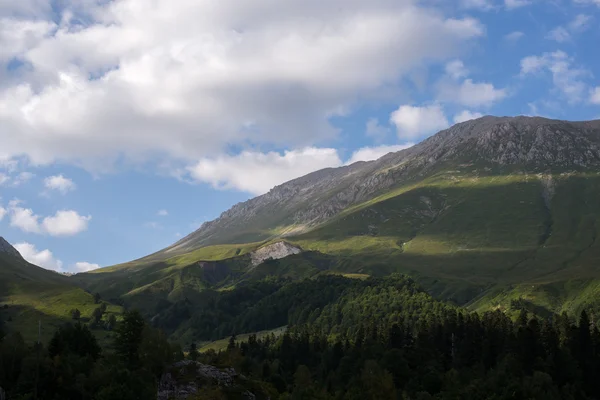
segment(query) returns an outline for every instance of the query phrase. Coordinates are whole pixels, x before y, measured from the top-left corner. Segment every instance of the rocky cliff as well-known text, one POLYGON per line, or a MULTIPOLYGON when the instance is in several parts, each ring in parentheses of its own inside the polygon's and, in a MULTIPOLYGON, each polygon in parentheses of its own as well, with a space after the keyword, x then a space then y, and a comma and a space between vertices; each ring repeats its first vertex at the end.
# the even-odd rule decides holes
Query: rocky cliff
POLYGON ((269 259, 281 259, 287 257, 291 255, 298 254, 303 250, 298 247, 282 241, 265 246, 262 247, 255 251, 251 253, 251 265, 255 267, 256 266, 269 259))
POLYGON ((205 394, 217 391, 226 398, 234 398, 244 400, 254 400, 258 398, 266 398, 262 393, 255 394, 246 388, 250 383, 244 376, 237 374, 233 368, 221 369, 194 361, 187 360, 178 362, 172 365, 168 372, 163 375, 159 383, 157 395, 157 400, 186 400, 190 398, 201 398, 205 394))

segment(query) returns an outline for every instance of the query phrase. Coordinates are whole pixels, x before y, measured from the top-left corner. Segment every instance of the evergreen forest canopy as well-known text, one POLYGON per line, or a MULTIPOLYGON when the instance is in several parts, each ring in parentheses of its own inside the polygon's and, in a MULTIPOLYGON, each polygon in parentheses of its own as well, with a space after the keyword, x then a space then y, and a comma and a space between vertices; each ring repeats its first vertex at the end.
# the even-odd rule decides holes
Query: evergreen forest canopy
MULTIPOLYGON (((148 323, 138 311, 126 311, 116 324, 107 345, 100 346, 94 334, 93 320, 88 325, 77 320, 58 329, 48 343, 29 345, 18 332, 0 335, 0 385, 11 399, 67 399, 122 400, 155 398, 160 377, 172 363, 186 358, 221 367, 233 367, 247 378, 246 386, 260 399, 592 399, 600 397, 600 332, 585 310, 575 319, 565 314, 542 319, 521 308, 515 321, 500 311, 472 313, 436 300, 422 290, 413 280, 400 274, 383 278, 351 279, 332 275, 298 282, 267 278, 220 294, 205 313, 191 318, 191 323, 207 327, 198 335, 209 340, 216 332, 229 334, 283 325, 289 326, 283 335, 250 336, 242 343, 232 336, 226 349, 199 353, 195 341, 185 348, 168 341, 166 333, 148 323)), ((241 399, 241 393, 207 382, 192 399, 241 399)), ((166 325, 164 317, 153 325, 166 325)))

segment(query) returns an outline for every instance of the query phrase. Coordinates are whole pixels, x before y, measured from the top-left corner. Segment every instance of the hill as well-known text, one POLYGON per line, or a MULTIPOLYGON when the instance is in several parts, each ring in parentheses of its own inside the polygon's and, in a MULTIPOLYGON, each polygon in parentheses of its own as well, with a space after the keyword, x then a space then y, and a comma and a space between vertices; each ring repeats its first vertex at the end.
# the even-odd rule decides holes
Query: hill
MULTIPOLYGON (((39 323, 41 322, 41 332, 43 341, 49 338, 62 323, 72 320, 71 310, 76 309, 80 310, 83 321, 89 319, 94 309, 98 307, 92 294, 79 287, 68 277, 39 267, 25 261, 14 247, 0 237, 0 318, 4 323, 4 329, 10 332, 20 332, 27 342, 32 342, 38 338, 39 323)), ((121 308, 108 304, 107 313, 120 313, 121 308)), ((97 332, 101 338, 107 335, 103 332, 97 332)))
MULTIPOLYGON (((78 276, 81 285, 136 303, 132 299, 163 299, 172 304, 182 300, 201 303, 205 290, 226 290, 246 281, 270 275, 285 276, 295 279, 330 274, 386 275, 395 272, 403 272, 415 278, 432 294, 472 309, 502 308, 508 310, 526 307, 540 314, 564 311, 577 313, 583 308, 597 307, 600 249, 597 241, 600 218, 600 121, 573 122, 524 117, 485 117, 451 127, 409 149, 386 155, 379 160, 319 171, 276 187, 266 194, 237 205, 170 247, 140 260, 78 276), (250 262, 254 253, 263 246, 273 246, 282 241, 301 249, 301 253, 254 265, 250 262)), ((159 303, 149 301, 146 311, 151 317, 159 303)))

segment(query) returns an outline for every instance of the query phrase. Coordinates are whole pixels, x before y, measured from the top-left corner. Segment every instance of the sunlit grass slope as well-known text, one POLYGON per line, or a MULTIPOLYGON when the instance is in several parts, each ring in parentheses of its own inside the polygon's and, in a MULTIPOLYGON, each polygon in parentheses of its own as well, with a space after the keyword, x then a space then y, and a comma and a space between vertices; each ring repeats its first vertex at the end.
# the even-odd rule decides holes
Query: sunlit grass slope
MULTIPOLYGON (((11 256, 0 254, 0 295, 1 317, 5 322, 6 329, 10 332, 20 332, 29 343, 38 338, 39 321, 41 324, 42 340, 47 340, 60 325, 71 320, 71 310, 78 309, 83 319, 89 318, 98 306, 94 301, 93 295, 76 286, 69 278, 33 265, 11 256)), ((108 304, 107 313, 121 314, 121 308, 108 304)))

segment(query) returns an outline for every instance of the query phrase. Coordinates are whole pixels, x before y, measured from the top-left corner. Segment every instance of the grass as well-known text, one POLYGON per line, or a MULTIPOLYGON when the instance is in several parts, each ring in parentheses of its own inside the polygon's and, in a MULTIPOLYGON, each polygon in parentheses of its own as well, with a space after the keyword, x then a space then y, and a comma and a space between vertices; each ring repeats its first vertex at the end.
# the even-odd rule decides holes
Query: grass
MULTIPOLYGON (((287 327, 285 326, 270 330, 245 334, 241 334, 236 336, 236 343, 247 342, 249 337, 254 334, 259 339, 261 339, 272 334, 277 337, 281 335, 286 331, 287 327)), ((201 346, 199 350, 200 352, 215 351, 217 352, 225 350, 229 344, 230 338, 228 337, 213 342, 205 343, 201 346)))
MULTIPOLYGON (((86 287, 126 299, 150 310, 159 298, 174 300, 208 289, 225 290, 244 280, 261 278, 271 275, 300 279, 324 273, 350 274, 359 277, 400 272, 413 276, 436 296, 479 310, 510 306, 511 300, 520 299, 547 310, 576 312, 583 307, 592 307, 599 302, 600 244, 596 239, 600 233, 600 174, 555 174, 553 195, 549 203, 544 197, 547 189, 539 174, 484 174, 471 166, 451 169, 432 174, 421 181, 404 184, 361 204, 354 205, 309 232, 285 237, 287 241, 306 250, 303 254, 264 264, 254 269, 249 268, 248 254, 262 244, 282 240, 277 237, 296 228, 293 224, 285 225, 280 215, 264 221, 256 229, 268 233, 268 241, 208 246, 161 262, 130 263, 84 275, 86 287)), ((240 235, 255 228, 244 227, 240 235)))
MULTIPOLYGON (((47 341, 58 327, 63 324, 71 321, 71 310, 78 309, 81 313, 83 319, 91 317, 93 310, 98 307, 91 294, 72 284, 68 278, 53 272, 35 266, 20 260, 5 256, 0 256, 0 280, 2 287, 0 294, 0 306, 9 306, 0 310, 2 319, 6 321, 6 329, 10 332, 20 332, 28 343, 37 340, 39 325, 41 321, 41 337, 43 341, 47 341)), ((122 311, 121 307, 108 304, 106 313, 120 315, 122 311)), ((99 332, 99 337, 103 338, 107 335, 99 332)))

